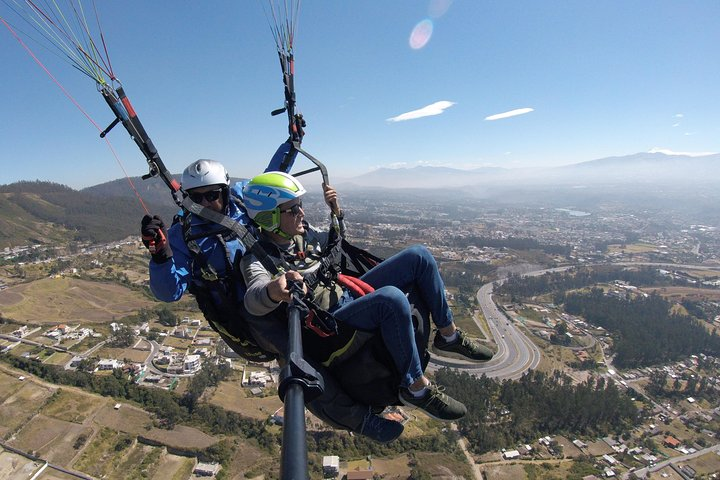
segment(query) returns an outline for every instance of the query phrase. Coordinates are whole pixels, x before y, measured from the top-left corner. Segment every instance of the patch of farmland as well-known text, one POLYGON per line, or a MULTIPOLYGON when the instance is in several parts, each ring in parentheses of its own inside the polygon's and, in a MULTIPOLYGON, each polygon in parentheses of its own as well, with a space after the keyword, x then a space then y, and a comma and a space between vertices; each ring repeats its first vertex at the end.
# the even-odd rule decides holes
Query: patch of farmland
POLYGON ((123 403, 118 411, 114 409, 114 405, 106 404, 104 408, 97 412, 94 421, 98 424, 111 429, 116 430, 135 435, 144 435, 148 432, 148 428, 152 428, 153 420, 152 416, 147 412, 136 407, 123 403))
POLYGON ((99 478, 107 478, 110 473, 116 470, 124 455, 126 449, 133 445, 134 440, 130 435, 112 430, 107 428, 102 428, 98 434, 94 436, 91 441, 82 452, 80 456, 74 463, 73 468, 99 478))
POLYGON ((61 465, 66 465, 70 462, 77 452, 73 447, 81 435, 88 437, 92 432, 90 428, 38 414, 33 417, 15 436, 9 444, 25 452, 34 452, 38 456, 51 462, 61 465))
POLYGON ((8 373, 0 371, 0 402, 2 402, 8 397, 16 392, 26 384, 18 379, 18 375, 8 373))
POLYGON ((54 390, 30 381, 25 381, 19 389, 4 399, 0 405, 0 437, 4 438, 8 432, 13 432, 30 420, 53 394, 54 390))
POLYGON ((219 406, 229 411, 233 411, 247 417, 259 420, 265 420, 283 405, 277 394, 259 398, 252 396, 248 389, 241 387, 239 378, 235 380, 221 382, 217 388, 213 391, 208 400, 209 403, 219 406))
POLYGON ((94 282, 72 278, 44 278, 39 280, 10 287, 0 292, 0 305, 3 305, 3 315, 16 320, 39 324, 53 324, 69 322, 106 322, 134 313, 142 307, 151 308, 155 303, 140 293, 123 286, 110 283, 94 282))
POLYGON ((179 425, 171 430, 154 428, 149 431, 145 432, 142 436, 154 442, 179 449, 204 449, 214 444, 219 440, 214 437, 206 434, 195 428, 179 425))
POLYGON ((131 348, 121 348, 103 347, 96 352, 98 357, 103 358, 126 359, 136 363, 141 363, 145 361, 149 355, 150 351, 131 348))
POLYGON ((190 476, 196 464, 196 459, 193 457, 186 457, 165 453, 159 460, 156 465, 156 470, 151 478, 154 480, 174 480, 190 478, 190 476))
POLYGON ((51 400, 43 409, 43 414, 64 421, 75 423, 83 423, 89 416, 93 415, 106 404, 107 400, 101 396, 88 394, 72 389, 64 389, 60 388, 55 394, 51 400))

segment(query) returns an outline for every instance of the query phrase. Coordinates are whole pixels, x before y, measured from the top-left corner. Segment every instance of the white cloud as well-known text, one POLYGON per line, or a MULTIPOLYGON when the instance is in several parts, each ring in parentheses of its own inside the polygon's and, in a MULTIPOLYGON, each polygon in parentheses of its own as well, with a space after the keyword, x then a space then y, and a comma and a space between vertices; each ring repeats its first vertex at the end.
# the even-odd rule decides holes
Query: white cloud
POLYGON ((668 155, 680 155, 694 157, 698 157, 702 156, 713 155, 718 152, 679 152, 673 151, 669 149, 665 149, 657 147, 653 147, 648 153, 662 153, 668 155))
POLYGON ((401 114, 387 119, 388 122, 397 122, 411 120, 429 116, 438 115, 443 113, 448 108, 456 104, 455 102, 445 101, 439 101, 419 109, 401 114))
POLYGON ((529 113, 535 110, 532 108, 521 108, 519 109, 515 109, 510 111, 492 115, 486 117, 485 120, 492 121, 512 117, 529 113))
POLYGON ((684 114, 680 113, 676 114, 673 116, 676 118, 683 118, 684 116, 684 114))
POLYGON ((677 127, 681 125, 680 123, 676 123, 672 125, 673 127, 677 127))

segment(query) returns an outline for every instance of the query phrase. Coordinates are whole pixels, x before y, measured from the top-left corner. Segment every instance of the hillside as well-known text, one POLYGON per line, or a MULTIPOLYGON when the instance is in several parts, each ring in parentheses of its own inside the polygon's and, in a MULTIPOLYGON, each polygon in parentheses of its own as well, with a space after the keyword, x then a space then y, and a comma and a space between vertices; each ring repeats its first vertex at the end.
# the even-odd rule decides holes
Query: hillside
MULTIPOLYGON (((75 190, 66 186, 44 181, 25 181, 7 185, 0 185, 0 248, 37 244, 66 244, 70 242, 105 242, 123 238, 138 231, 140 219, 144 213, 137 200, 132 196, 112 196, 75 190)), ((174 210, 163 205, 145 201, 149 210, 165 214, 166 218, 171 217, 174 210)))

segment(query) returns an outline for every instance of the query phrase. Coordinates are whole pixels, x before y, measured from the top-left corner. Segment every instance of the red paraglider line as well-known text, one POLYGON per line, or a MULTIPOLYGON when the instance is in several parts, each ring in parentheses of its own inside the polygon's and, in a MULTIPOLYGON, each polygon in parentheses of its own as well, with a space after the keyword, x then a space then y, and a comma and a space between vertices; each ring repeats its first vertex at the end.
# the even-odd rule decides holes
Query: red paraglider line
MULTIPOLYGON (((22 40, 9 24, 5 20, 4 18, 0 17, 0 20, 3 24, 33 59, 45 72, 61 90, 65 95, 91 123, 101 133, 102 129, 83 108, 39 59, 34 53, 22 40)), ((103 138, 111 151, 143 209, 148 215, 150 212, 131 179, 127 173, 117 153, 107 137, 103 138)))

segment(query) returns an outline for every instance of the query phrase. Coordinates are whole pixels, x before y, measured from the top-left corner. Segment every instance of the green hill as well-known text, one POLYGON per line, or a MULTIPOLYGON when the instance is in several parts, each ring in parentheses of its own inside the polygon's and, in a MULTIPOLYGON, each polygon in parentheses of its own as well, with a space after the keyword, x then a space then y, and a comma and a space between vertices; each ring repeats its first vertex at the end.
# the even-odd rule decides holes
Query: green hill
MULTIPOLYGON (((7 185, 0 185, 0 249, 24 245, 78 242, 107 242, 138 234, 140 220, 145 212, 124 179, 125 186, 125 195, 113 195, 114 189, 104 189, 99 186, 79 191, 63 185, 42 181, 22 181, 7 185)), ((169 220, 177 210, 165 188, 166 201, 161 201, 159 196, 150 195, 146 198, 140 191, 146 206, 151 212, 159 214, 169 220)), ((139 178, 136 187, 140 185, 139 178)))

